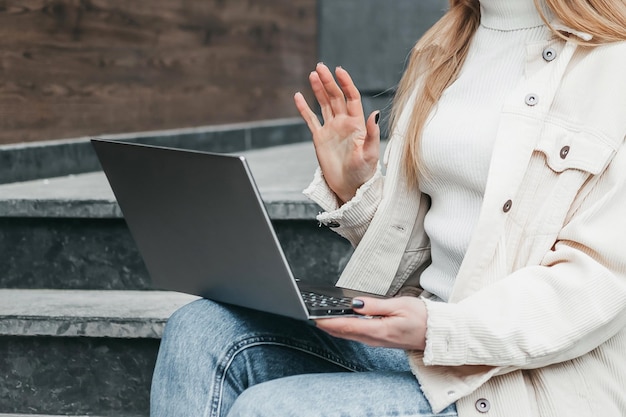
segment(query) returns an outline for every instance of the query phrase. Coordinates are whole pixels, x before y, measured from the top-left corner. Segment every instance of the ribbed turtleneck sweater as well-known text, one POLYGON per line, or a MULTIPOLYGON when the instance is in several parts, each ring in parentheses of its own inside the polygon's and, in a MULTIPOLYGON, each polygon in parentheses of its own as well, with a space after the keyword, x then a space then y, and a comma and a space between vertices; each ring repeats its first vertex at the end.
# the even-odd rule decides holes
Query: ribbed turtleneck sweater
POLYGON ((428 175, 420 179, 420 190, 431 197, 431 207, 425 218, 425 229, 431 241, 432 264, 423 272, 420 282, 423 288, 447 302, 479 216, 486 185, 491 156, 500 119, 500 113, 507 95, 524 77, 527 44, 549 38, 549 33, 534 5, 533 0, 481 0, 481 23, 473 38, 468 56, 459 77, 444 93, 425 127, 422 140, 423 161, 428 175))

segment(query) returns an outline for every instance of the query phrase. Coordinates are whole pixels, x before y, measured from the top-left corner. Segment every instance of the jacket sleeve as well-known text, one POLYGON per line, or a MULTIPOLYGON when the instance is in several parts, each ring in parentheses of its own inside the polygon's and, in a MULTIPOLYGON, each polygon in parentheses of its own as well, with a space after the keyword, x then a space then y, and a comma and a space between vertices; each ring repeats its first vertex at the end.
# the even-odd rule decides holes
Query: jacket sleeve
POLYGON ((317 220, 322 224, 328 226, 334 231, 348 240, 355 248, 365 233, 382 199, 384 179, 379 165, 373 177, 359 188, 352 199, 340 206, 336 196, 327 184, 319 167, 315 172, 313 182, 302 192, 309 198, 318 204, 324 211, 317 216, 317 220))
POLYGON ((503 279, 475 293, 455 304, 448 304, 426 301, 429 313, 427 343, 422 359, 424 365, 485 365, 502 368, 496 372, 503 373, 513 370, 537 368, 576 358, 591 351, 626 327, 626 146, 623 142, 612 162, 597 180, 575 212, 559 232, 556 244, 544 257, 540 265, 519 269, 503 279))

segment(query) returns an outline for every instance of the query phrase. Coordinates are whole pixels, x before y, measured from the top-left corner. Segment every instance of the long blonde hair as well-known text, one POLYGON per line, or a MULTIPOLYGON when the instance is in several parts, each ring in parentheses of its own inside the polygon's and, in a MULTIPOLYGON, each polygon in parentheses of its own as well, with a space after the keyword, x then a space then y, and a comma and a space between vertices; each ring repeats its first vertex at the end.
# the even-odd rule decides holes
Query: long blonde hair
MULTIPOLYGON (((455 81, 467 56, 471 40, 480 23, 480 0, 450 0, 450 8, 439 21, 426 32, 413 48, 408 65, 398 87, 391 116, 391 132, 394 131, 401 112, 406 105, 419 80, 418 90, 406 132, 404 156, 403 163, 405 172, 410 181, 416 182, 419 174, 427 175, 421 162, 420 141, 424 125, 440 98, 445 89, 455 81)), ((542 8, 541 1, 546 5, 554 16, 571 29, 591 34, 594 38, 589 41, 575 40, 581 44, 590 46, 618 41, 626 40, 626 3, 622 0, 534 0, 535 5, 545 22, 557 36, 567 39, 567 35, 559 32, 551 26, 542 8)))

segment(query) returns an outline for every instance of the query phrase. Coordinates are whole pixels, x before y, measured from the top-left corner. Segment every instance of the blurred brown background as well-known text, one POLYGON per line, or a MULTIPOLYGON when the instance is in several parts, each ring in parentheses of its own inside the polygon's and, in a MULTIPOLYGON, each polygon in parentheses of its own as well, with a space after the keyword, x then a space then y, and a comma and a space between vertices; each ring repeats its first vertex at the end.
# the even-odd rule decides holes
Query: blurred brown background
POLYGON ((90 135, 176 128, 297 116, 292 100, 293 93, 306 87, 307 76, 317 60, 317 0, 44 0, 0 0, 0 144, 76 137, 90 135))

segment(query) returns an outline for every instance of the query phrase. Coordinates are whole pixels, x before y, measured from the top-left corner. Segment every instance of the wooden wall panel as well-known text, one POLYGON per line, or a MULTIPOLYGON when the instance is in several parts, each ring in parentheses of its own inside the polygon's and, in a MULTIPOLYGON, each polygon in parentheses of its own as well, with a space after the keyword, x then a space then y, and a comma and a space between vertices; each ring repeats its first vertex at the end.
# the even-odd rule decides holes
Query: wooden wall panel
POLYGON ((0 0, 0 143, 9 143, 83 136, 104 133, 117 133, 205 125, 296 116, 292 100, 293 92, 306 88, 307 75, 316 63, 316 0, 0 0))

